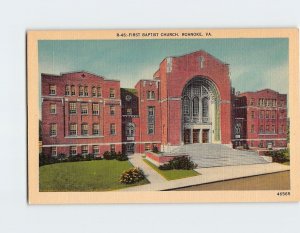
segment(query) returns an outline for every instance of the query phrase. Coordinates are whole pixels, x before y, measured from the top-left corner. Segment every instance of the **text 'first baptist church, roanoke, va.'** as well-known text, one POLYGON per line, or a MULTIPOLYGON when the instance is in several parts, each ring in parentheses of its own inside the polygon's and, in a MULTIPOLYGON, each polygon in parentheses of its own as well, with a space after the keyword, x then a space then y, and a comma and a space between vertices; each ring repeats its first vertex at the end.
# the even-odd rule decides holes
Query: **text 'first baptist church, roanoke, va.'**
POLYGON ((56 156, 61 153, 68 155, 82 154, 93 154, 100 157, 105 151, 121 151, 128 154, 133 153, 142 153, 157 147, 162 152, 181 145, 195 143, 208 143, 225 144, 231 147, 243 146, 251 149, 260 150, 283 148, 287 146, 287 95, 269 89, 240 93, 235 91, 231 84, 229 73, 229 66, 206 52, 201 50, 181 56, 165 58, 159 65, 159 69, 155 72, 152 79, 138 81, 134 88, 120 88, 120 81, 107 79, 102 76, 83 71, 78 72, 62 73, 60 75, 42 74, 42 150, 44 154, 56 156))

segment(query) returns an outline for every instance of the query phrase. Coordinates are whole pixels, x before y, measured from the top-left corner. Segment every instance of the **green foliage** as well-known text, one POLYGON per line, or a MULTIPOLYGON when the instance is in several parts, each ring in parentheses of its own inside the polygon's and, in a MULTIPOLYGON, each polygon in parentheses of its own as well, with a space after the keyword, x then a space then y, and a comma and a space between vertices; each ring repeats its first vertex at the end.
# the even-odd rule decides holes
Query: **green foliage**
POLYGON ((128 159, 127 155, 122 153, 119 151, 116 155, 116 160, 121 161, 127 161, 128 159))
POLYGON ((114 159, 111 152, 109 151, 105 151, 103 155, 103 158, 106 160, 113 160, 114 159))
POLYGON ((186 170, 191 170, 197 168, 198 165, 192 161, 191 161, 190 157, 186 156, 179 156, 181 157, 177 157, 167 163, 160 166, 159 167, 160 170, 170 170, 174 169, 181 170, 179 169, 186 170))
POLYGON ((152 151, 155 153, 159 153, 159 151, 157 146, 154 146, 152 151))
POLYGON ((132 168, 123 172, 120 178, 120 183, 125 184, 133 184, 145 179, 144 171, 139 168, 132 168))
POLYGON ((273 160, 273 162, 282 163, 289 162, 290 160, 289 149, 284 149, 280 150, 272 150, 265 152, 266 157, 267 156, 271 156, 273 160))

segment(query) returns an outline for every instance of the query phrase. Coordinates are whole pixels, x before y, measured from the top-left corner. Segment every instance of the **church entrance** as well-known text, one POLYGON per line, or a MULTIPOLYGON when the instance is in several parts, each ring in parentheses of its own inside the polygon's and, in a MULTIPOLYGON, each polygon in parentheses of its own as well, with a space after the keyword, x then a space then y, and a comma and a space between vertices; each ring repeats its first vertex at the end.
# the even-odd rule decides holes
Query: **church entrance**
POLYGON ((220 117, 218 117, 219 113, 219 94, 216 88, 214 83, 204 77, 195 77, 187 83, 183 90, 182 97, 182 132, 183 140, 182 140, 184 144, 193 143, 212 143, 220 141, 219 122, 220 117))

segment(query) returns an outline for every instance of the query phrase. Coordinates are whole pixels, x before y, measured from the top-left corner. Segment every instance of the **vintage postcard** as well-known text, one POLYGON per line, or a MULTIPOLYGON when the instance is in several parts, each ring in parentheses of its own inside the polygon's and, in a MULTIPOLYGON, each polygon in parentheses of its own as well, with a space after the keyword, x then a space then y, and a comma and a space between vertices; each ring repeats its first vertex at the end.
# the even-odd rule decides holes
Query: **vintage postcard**
POLYGON ((207 29, 157 30, 27 31, 28 135, 28 198, 30 204, 111 203, 185 203, 208 202, 283 202, 300 200, 299 92, 299 79, 298 66, 299 62, 298 29, 207 29))

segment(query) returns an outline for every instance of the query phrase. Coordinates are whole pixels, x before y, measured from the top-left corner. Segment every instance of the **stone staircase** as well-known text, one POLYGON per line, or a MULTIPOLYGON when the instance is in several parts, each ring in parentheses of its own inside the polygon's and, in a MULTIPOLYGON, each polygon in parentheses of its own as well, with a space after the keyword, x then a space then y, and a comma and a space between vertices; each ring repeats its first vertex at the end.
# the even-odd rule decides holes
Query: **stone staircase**
POLYGON ((188 154, 194 162, 198 164, 198 167, 208 168, 209 167, 213 167, 234 166, 241 165, 260 164, 269 163, 264 158, 257 153, 253 151, 247 151, 237 150, 233 149, 221 144, 211 144, 205 143, 207 144, 188 144, 178 147, 177 147, 170 151, 170 154, 178 155, 183 154, 188 154))

